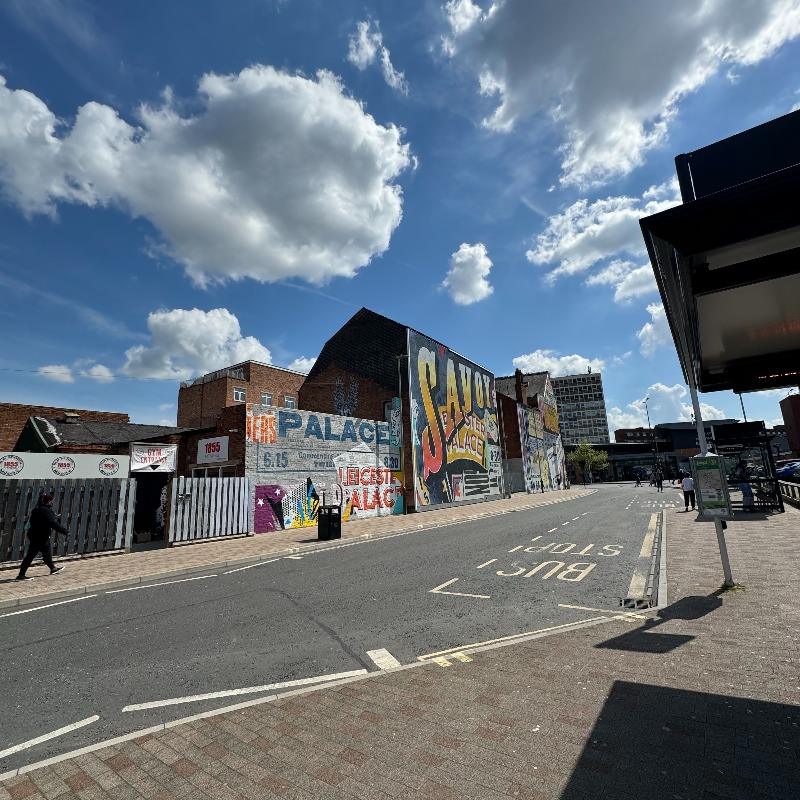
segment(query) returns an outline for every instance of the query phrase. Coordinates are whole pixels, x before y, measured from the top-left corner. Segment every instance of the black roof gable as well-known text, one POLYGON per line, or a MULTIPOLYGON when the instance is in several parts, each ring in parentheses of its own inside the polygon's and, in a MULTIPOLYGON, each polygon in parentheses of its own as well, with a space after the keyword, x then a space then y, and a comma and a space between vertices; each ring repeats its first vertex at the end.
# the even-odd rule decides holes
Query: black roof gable
POLYGON ((362 308, 326 342, 306 379, 310 383, 323 371, 331 365, 337 365, 393 390, 398 391, 398 367, 397 356, 407 355, 407 327, 366 308, 362 308))

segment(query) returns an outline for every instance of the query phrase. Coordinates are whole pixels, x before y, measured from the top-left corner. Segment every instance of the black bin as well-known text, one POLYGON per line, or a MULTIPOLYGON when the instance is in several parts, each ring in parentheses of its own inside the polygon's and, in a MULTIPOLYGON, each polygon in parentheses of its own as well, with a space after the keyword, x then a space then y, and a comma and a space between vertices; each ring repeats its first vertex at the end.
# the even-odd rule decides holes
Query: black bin
POLYGON ((341 507, 337 505, 326 506, 320 505, 318 509, 318 540, 341 539, 341 507))

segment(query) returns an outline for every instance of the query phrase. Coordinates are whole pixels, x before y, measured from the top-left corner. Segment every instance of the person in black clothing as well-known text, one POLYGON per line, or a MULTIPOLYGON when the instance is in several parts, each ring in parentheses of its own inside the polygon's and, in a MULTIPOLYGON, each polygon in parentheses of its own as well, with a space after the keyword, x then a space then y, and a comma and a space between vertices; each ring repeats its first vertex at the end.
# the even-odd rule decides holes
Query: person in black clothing
POLYGON ((32 576, 27 576, 26 572, 36 555, 41 552, 44 563, 49 567, 51 575, 61 572, 65 567, 56 567, 52 558, 50 531, 54 530, 64 535, 68 535, 68 530, 58 521, 52 509, 53 501, 53 495, 42 493, 39 497, 38 504, 30 514, 28 535, 29 543, 27 552, 20 566, 20 570, 16 580, 31 580, 32 576))

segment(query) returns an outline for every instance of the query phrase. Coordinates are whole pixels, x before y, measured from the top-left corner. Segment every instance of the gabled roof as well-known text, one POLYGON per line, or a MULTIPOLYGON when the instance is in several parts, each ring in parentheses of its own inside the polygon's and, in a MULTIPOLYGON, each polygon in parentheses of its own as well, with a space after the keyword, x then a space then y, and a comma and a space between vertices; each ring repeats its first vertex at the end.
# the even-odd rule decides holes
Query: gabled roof
POLYGON ((383 386, 398 392, 398 356, 407 354, 407 327, 366 308, 362 308, 326 342, 309 373, 306 380, 311 382, 327 368, 332 365, 342 366, 383 386))
POLYGON ((165 426, 136 424, 132 423, 102 422, 78 419, 70 422, 53 418, 32 416, 27 423, 47 450, 62 445, 115 445, 155 439, 180 433, 190 429, 165 426))

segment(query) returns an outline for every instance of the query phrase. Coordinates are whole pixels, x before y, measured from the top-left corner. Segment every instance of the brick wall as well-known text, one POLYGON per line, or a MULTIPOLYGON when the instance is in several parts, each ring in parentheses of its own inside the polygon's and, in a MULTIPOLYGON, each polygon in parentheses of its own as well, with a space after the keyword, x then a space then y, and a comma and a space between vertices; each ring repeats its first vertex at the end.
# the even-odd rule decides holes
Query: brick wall
POLYGON ((198 428, 216 426, 219 412, 224 408, 237 405, 238 401, 234 401, 234 388, 244 388, 246 393, 246 402, 260 404, 262 393, 271 393, 273 406, 284 407, 284 397, 289 396, 295 399, 296 406, 300 408, 299 397, 300 387, 305 379, 304 375, 278 368, 253 362, 249 362, 243 365, 244 379, 223 376, 215 380, 179 388, 177 427, 198 428))
POLYGON ((504 394, 497 393, 496 398, 501 414, 502 423, 500 433, 503 439, 506 458, 511 459, 518 459, 522 457, 522 449, 517 408, 517 402, 504 394))
POLYGON ((335 414, 341 413, 335 407, 335 394, 338 378, 346 396, 352 385, 357 392, 357 404, 350 410, 350 414, 364 419, 385 420, 384 404, 397 395, 397 389, 392 390, 375 382, 370 379, 353 373, 340 365, 331 365, 322 371, 312 380, 305 380, 299 391, 300 409, 335 414))
POLYGON ((225 436, 229 437, 228 462, 236 462, 235 477, 245 477, 246 425, 246 404, 237 404, 220 410, 216 425, 212 428, 206 428, 183 434, 177 473, 191 478, 191 467, 197 463, 197 452, 198 442, 204 439, 225 436))
POLYGON ((125 413, 110 412, 19 404, 0 403, 0 451, 12 452, 30 416, 38 416, 60 418, 67 412, 77 414, 84 420, 124 423, 130 423, 129 415, 125 413))

